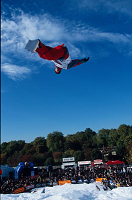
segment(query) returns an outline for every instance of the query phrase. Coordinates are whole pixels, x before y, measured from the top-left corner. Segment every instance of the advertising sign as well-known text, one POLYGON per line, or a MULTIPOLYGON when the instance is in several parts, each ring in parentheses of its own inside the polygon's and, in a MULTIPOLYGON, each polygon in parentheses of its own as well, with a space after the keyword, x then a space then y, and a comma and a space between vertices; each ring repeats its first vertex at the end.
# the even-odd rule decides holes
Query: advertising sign
POLYGON ((22 188, 19 188, 15 190, 14 189, 14 194, 16 194, 21 193, 25 191, 24 187, 20 187, 22 188))
POLYGON ((71 184, 71 180, 67 180, 63 181, 59 181, 59 185, 65 185, 63 184, 67 183, 71 184))
POLYGON ((69 157, 67 158, 63 158, 63 162, 68 162, 75 161, 75 158, 73 157, 69 157))
POLYGON ((79 160, 78 165, 91 165, 91 161, 80 161, 79 160))
POLYGON ((35 176, 34 175, 34 171, 31 171, 31 177, 35 176))
POLYGON ((26 190, 29 190, 35 188, 35 185, 28 185, 27 187, 26 185, 26 190))

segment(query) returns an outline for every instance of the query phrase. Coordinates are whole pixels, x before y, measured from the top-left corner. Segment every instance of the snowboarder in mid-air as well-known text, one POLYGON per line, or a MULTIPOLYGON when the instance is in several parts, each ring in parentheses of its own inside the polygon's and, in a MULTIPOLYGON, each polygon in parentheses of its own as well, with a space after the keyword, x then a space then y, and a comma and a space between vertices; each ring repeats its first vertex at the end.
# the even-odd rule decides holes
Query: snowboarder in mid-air
POLYGON ((62 69, 69 69, 81 64, 82 64, 88 61, 89 60, 89 56, 88 58, 80 59, 71 60, 71 58, 69 54, 68 50, 66 46, 64 46, 64 44, 57 46, 53 48, 45 45, 38 39, 36 40, 29 40, 25 48, 32 52, 32 53, 37 52, 40 57, 44 59, 53 61, 55 64, 55 72, 56 74, 60 74, 62 69))

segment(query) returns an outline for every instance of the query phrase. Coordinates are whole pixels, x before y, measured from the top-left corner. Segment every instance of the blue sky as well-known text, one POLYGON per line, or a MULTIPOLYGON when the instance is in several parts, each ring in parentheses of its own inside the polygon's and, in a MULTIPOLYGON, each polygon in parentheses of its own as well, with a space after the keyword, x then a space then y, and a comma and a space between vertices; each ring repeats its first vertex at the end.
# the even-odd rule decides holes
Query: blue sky
POLYGON ((36 1, 34 0, 8 0, 2 1, 1 46, 2 50, 1 57, 1 89, 2 93, 1 98, 2 109, 1 113, 2 135, 1 142, 7 142, 13 140, 24 140, 27 142, 31 142, 37 137, 41 136, 46 138, 48 134, 54 131, 60 131, 65 135, 74 133, 90 128, 94 131, 98 132, 101 128, 117 128, 122 124, 132 125, 132 28, 131 24, 132 18, 132 4, 131 0, 119 0, 115 1, 101 0, 62 0, 51 1, 43 0, 36 1), (39 39, 45 44, 54 47, 63 43, 68 47, 72 59, 90 57, 90 60, 86 63, 69 70, 63 70, 60 75, 55 74, 54 69, 54 63, 42 59, 36 54, 31 53, 24 49, 26 44, 29 39, 39 39))

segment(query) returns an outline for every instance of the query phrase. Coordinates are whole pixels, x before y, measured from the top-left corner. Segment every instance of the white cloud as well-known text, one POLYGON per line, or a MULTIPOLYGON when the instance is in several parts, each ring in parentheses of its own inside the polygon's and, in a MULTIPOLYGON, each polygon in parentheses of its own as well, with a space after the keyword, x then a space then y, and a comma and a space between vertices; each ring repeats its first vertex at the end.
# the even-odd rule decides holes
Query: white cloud
POLYGON ((87 42, 96 41, 100 41, 102 42, 107 40, 113 43, 118 43, 122 42, 125 43, 129 43, 131 39, 131 35, 121 34, 119 33, 105 32, 101 30, 85 25, 80 25, 80 27, 68 22, 64 21, 58 20, 53 19, 51 16, 45 14, 40 16, 41 15, 37 15, 33 16, 25 14, 22 11, 19 16, 13 16, 13 18, 9 20, 9 19, 2 20, 2 47, 4 47, 4 51, 13 51, 17 50, 18 51, 23 50, 24 52, 24 48, 29 38, 30 39, 34 39, 38 38, 47 43, 48 42, 50 41, 50 43, 55 41, 59 43, 64 41, 69 42, 69 40, 72 44, 75 42, 84 41, 82 42, 89 41, 87 42))
POLYGON ((124 0, 126 1, 122 0, 118 0, 114 1, 116 0, 107 1, 103 0, 103 2, 105 6, 109 12, 115 12, 115 11, 119 13, 129 15, 131 18, 132 16, 132 1, 130 0, 124 0))
MULTIPOLYGON (((5 17, 3 14, 2 18, 2 22, 1 26, 2 30, 2 38, 1 38, 3 63, 3 72, 7 74, 11 79, 15 80, 22 77, 26 77, 32 71, 27 67, 21 67, 14 65, 12 65, 5 63, 7 59, 13 64, 12 60, 19 59, 20 63, 25 60, 25 63, 36 61, 43 64, 46 62, 44 60, 39 58, 38 54, 32 54, 25 49, 26 42, 30 39, 37 39, 37 38, 41 39, 44 44, 54 46, 64 43, 68 46, 70 53, 73 58, 78 56, 83 50, 79 49, 81 45, 84 46, 89 43, 93 42, 95 43, 99 42, 105 44, 105 48, 107 48, 107 43, 109 42, 114 45, 112 46, 121 52, 121 50, 124 51, 124 46, 128 46, 128 56, 132 50, 131 46, 132 38, 130 34, 124 34, 109 32, 104 32, 103 30, 94 28, 84 24, 77 25, 73 22, 65 21, 61 19, 55 19, 49 15, 45 14, 41 15, 34 15, 26 14, 20 10, 17 10, 17 16, 14 10, 10 19, 5 17)), ((86 53, 90 53, 90 48, 89 50, 85 49, 86 53)))
POLYGON ((99 31, 94 31, 92 35, 93 35, 93 40, 100 41, 106 41, 106 40, 115 44, 121 43, 128 44, 129 44, 129 43, 131 40, 131 35, 123 34, 125 35, 118 33, 103 32, 99 31))
POLYGON ((2 72, 3 72, 10 78, 14 80, 21 80, 25 78, 25 76, 30 74, 31 72, 31 70, 30 69, 26 67, 21 67, 16 65, 8 64, 10 63, 6 63, 4 64, 3 64, 1 68, 2 72))
POLYGON ((84 9, 84 11, 92 10, 96 12, 103 12, 109 14, 107 13, 111 14, 116 12, 117 13, 122 15, 122 14, 126 15, 130 17, 132 17, 132 1, 130 0, 115 0, 117 1, 113 0, 91 0, 93 1, 89 0, 78 0, 78 2, 76 2, 76 5, 78 5, 78 9, 84 9))

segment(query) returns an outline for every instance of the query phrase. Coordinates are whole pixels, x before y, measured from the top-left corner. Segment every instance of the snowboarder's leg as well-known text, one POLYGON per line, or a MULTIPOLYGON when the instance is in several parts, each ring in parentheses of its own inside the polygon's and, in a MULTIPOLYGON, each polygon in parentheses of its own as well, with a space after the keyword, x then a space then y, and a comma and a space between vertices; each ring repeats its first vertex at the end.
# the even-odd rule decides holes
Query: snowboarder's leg
POLYGON ((82 59, 76 59, 71 61, 68 65, 67 69, 69 69, 81 64, 82 64, 88 61, 89 60, 89 56, 86 60, 86 58, 82 59))

